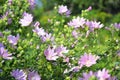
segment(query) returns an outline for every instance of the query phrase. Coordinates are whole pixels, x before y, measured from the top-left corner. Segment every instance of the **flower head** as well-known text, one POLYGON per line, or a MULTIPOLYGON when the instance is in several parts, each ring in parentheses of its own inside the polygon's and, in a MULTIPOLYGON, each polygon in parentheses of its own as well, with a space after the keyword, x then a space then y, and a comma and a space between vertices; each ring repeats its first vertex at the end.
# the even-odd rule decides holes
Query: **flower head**
POLYGON ((22 20, 21 18, 19 22, 21 25, 22 26, 29 26, 33 19, 33 18, 32 14, 26 13, 24 13, 23 16, 22 20))
POLYGON ((17 37, 11 35, 10 34, 7 38, 10 44, 11 42, 12 45, 16 45, 19 39, 19 35, 15 36, 17 37))
POLYGON ((68 24, 70 26, 75 27, 73 28, 83 27, 83 26, 85 23, 85 19, 83 18, 78 17, 76 18, 71 20, 68 24))
POLYGON ((27 76, 25 72, 23 70, 15 69, 17 70, 13 70, 11 73, 12 76, 17 80, 26 80, 27 76))
POLYGON ((47 60, 55 60, 59 57, 55 51, 55 49, 50 47, 49 47, 44 51, 44 55, 45 55, 47 60))
POLYGON ((60 7, 59 5, 58 13, 62 14, 67 12, 68 11, 67 6, 65 6, 61 5, 60 7))
POLYGON ((80 65, 84 65, 88 67, 93 66, 91 65, 96 64, 96 62, 99 58, 100 57, 90 54, 92 53, 86 54, 86 53, 82 56, 81 57, 79 60, 78 64, 80 65))
POLYGON ((41 36, 42 41, 44 42, 48 40, 53 41, 54 40, 54 36, 53 38, 51 33, 47 34, 49 33, 45 33, 45 35, 41 36))
POLYGON ((41 78, 37 72, 33 71, 31 72, 29 72, 28 76, 28 80, 41 80, 41 78))
POLYGON ((11 59, 14 58, 10 56, 13 54, 8 54, 8 51, 3 48, 5 47, 0 47, 0 56, 4 58, 5 59, 11 59))
POLYGON ((68 53, 68 52, 67 48, 62 45, 58 47, 55 49, 56 54, 57 53, 59 54, 57 55, 63 57, 65 56, 61 53, 68 53))
POLYGON ((33 9, 35 6, 35 0, 28 0, 29 4, 30 4, 30 8, 33 9))
POLYGON ((108 70, 104 69, 101 71, 100 69, 97 73, 97 78, 98 76, 99 80, 106 80, 106 79, 110 78, 110 73, 109 75, 108 70))
POLYGON ((120 29, 120 23, 116 23, 114 24, 113 24, 116 28, 120 29))
POLYGON ((36 26, 34 30, 33 28, 33 32, 34 32, 39 36, 44 36, 45 34, 45 33, 44 29, 37 27, 36 26))
POLYGON ((81 78, 78 79, 80 80, 88 80, 92 77, 96 75, 91 71, 88 73, 83 73, 83 77, 81 78))
POLYGON ((98 29, 104 27, 102 26, 104 25, 99 22, 93 21, 89 21, 87 20, 85 24, 89 27, 89 29, 93 31, 94 29, 98 29))

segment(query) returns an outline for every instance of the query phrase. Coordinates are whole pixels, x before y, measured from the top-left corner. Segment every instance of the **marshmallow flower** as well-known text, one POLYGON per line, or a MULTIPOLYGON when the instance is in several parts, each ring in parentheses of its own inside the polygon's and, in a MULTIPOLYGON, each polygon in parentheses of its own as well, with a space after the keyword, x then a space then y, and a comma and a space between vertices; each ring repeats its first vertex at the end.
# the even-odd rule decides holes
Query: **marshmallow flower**
POLYGON ((32 14, 26 13, 24 13, 23 16, 22 20, 21 18, 19 22, 21 25, 22 26, 29 26, 32 21, 33 21, 33 17, 32 14))

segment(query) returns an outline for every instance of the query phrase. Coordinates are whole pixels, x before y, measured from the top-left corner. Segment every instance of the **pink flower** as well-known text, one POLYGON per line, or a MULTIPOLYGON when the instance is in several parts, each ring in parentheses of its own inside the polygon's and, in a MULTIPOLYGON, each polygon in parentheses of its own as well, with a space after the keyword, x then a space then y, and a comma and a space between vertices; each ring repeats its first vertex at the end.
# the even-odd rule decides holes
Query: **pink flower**
POLYGON ((99 23, 101 22, 91 21, 87 20, 85 24, 86 24, 92 32, 94 29, 98 29, 103 27, 103 24, 99 23))
POLYGON ((84 65, 88 67, 93 66, 91 65, 96 64, 96 62, 99 58, 100 57, 90 54, 92 53, 87 54, 85 53, 82 57, 81 55, 81 59, 80 57, 78 64, 81 66, 84 65))
POLYGON ((68 21, 68 25, 74 27, 74 28, 83 27, 83 26, 85 23, 85 19, 84 18, 80 18, 79 15, 77 18, 73 19, 69 22, 68 21))
POLYGON ((41 80, 41 78, 39 74, 37 72, 33 71, 31 72, 29 72, 28 76, 28 80, 41 80))
POLYGON ((47 60, 55 60, 59 57, 55 51, 54 50, 56 49, 48 47, 44 52, 44 56, 45 55, 47 60))
POLYGON ((33 32, 34 32, 39 36, 44 36, 46 34, 43 28, 40 28, 36 26, 34 30, 33 28, 33 32))
POLYGON ((62 45, 58 47, 55 49, 56 54, 57 52, 58 54, 58 56, 63 57, 65 56, 61 53, 68 53, 68 52, 67 48, 62 45))
POLYGON ((109 75, 108 70, 104 69, 101 71, 100 69, 97 73, 97 78, 98 76, 99 80, 106 80, 106 79, 110 78, 110 73, 109 75))
POLYGON ((21 18, 19 22, 21 25, 22 26, 29 26, 32 21, 33 21, 33 17, 32 14, 26 13, 24 13, 23 16, 22 20, 21 18))
POLYGON ((12 45, 16 45, 19 39, 19 35, 15 36, 17 37, 11 35, 10 34, 7 38, 10 44, 11 42, 12 45))
POLYGON ((5 47, 0 47, 0 56, 5 59, 12 59, 12 57, 13 59, 12 54, 8 54, 8 51, 3 48, 5 47))
POLYGON ((79 80, 89 80, 92 76, 96 76, 95 75, 91 70, 89 73, 83 73, 83 78, 79 78, 79 80))
POLYGON ((37 21, 36 23, 35 21, 34 27, 39 27, 40 23, 37 21))
POLYGON ((51 33, 47 34, 49 33, 45 33, 45 35, 41 36, 42 42, 44 42, 48 40, 53 41, 54 40, 54 36, 53 38, 51 33))
POLYGON ((67 6, 65 6, 61 5, 60 7, 59 5, 58 13, 62 14, 67 12, 68 11, 67 6))
POLYGON ((72 31, 72 35, 74 38, 78 38, 78 32, 75 30, 72 31))

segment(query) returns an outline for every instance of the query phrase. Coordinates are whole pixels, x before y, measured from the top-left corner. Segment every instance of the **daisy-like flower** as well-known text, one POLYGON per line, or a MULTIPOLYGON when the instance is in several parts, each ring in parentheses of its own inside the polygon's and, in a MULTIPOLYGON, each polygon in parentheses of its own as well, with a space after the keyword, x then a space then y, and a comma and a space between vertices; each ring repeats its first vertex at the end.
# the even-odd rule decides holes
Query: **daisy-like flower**
POLYGON ((74 38, 78 38, 78 32, 75 30, 72 31, 72 35, 74 38))
POLYGON ((56 54, 57 52, 58 54, 58 56, 63 57, 65 56, 61 53, 68 53, 68 52, 67 48, 62 45, 58 47, 55 49, 56 54))
POLYGON ((81 57, 78 62, 78 63, 80 66, 84 66, 84 65, 88 67, 93 66, 91 65, 96 64, 96 62, 99 58, 100 57, 90 54, 92 53, 86 54, 86 53, 82 56, 81 57))
POLYGON ((59 57, 55 51, 55 48, 48 47, 44 52, 44 54, 46 58, 46 59, 50 61, 51 60, 55 60, 59 57))
POLYGON ((27 76, 25 72, 23 70, 15 69, 17 70, 13 70, 11 73, 12 76, 17 80, 26 80, 27 76))
POLYGON ((41 78, 39 74, 35 71, 31 71, 33 72, 29 72, 28 76, 28 80, 41 80, 41 78))
POLYGON ((30 8, 33 9, 34 9, 35 5, 35 0, 28 0, 29 4, 30 4, 30 8))
POLYGON ((120 23, 115 23, 113 24, 116 28, 120 29, 120 23))
POLYGON ((79 80, 90 80, 91 76, 92 77, 96 75, 91 71, 88 73, 83 73, 83 77, 78 79, 79 80))
POLYGON ((12 57, 13 59, 12 54, 8 54, 8 51, 3 48, 5 47, 0 47, 0 56, 5 59, 12 59, 12 57))
POLYGON ((92 32, 94 29, 98 29, 103 27, 103 24, 99 23, 101 22, 91 21, 87 20, 85 24, 86 24, 92 32))
POLYGON ((68 25, 74 27, 74 28, 83 27, 83 25, 84 25, 86 20, 84 19, 86 18, 81 18, 78 16, 79 17, 72 19, 69 23, 68 21, 68 25))
POLYGON ((33 33, 34 32, 39 36, 44 36, 46 34, 43 28, 35 27, 35 29, 33 29, 33 33))
POLYGON ((49 33, 45 33, 45 35, 41 36, 42 41, 44 42, 48 40, 53 41, 54 40, 54 36, 53 38, 51 33, 47 34, 49 33))
POLYGON ((19 35, 15 36, 17 37, 11 35, 10 34, 7 38, 10 44, 11 42, 12 45, 16 45, 19 39, 19 35))
POLYGON ((19 22, 21 25, 22 26, 29 26, 32 21, 33 21, 33 17, 32 14, 26 13, 24 13, 23 16, 22 20, 21 18, 19 22))
POLYGON ((109 71, 104 68, 102 71, 100 69, 97 73, 97 78, 98 76, 99 80, 105 80, 109 78, 110 78, 110 74, 107 72, 109 71))
POLYGON ((68 11, 67 6, 61 5, 60 7, 59 5, 58 12, 60 14, 62 14, 67 12, 68 11))

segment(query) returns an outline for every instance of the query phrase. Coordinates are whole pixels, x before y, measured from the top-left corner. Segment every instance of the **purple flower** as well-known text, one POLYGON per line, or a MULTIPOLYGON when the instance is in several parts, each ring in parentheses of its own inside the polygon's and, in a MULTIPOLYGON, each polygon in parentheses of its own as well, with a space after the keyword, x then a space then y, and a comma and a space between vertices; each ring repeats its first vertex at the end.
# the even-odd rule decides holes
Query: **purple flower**
POLYGON ((35 21, 34 27, 39 27, 40 23, 37 21, 36 23, 35 21))
POLYGON ((34 9, 35 5, 35 0, 28 0, 29 4, 30 4, 30 8, 33 9, 34 9))
POLYGON ((66 16, 69 17, 71 13, 71 11, 69 9, 66 13, 66 16))
POLYGON ((78 15, 78 17, 73 19, 69 22, 68 21, 68 25, 74 27, 74 28, 83 27, 83 26, 85 23, 85 19, 84 18, 80 18, 78 15))
POLYGON ((34 32, 39 36, 43 36, 47 33, 45 33, 44 29, 37 27, 36 26, 34 30, 33 28, 33 32, 34 32))
POLYGON ((16 45, 19 39, 19 35, 15 36, 17 37, 11 35, 10 34, 7 38, 10 44, 11 42, 12 45, 16 45))
POLYGON ((44 55, 45 55, 47 60, 55 60, 59 57, 55 51, 55 48, 51 48, 49 47, 44 51, 44 55))
POLYGON ((92 6, 89 6, 87 10, 89 11, 92 10, 92 6))
POLYGON ((87 20, 85 24, 86 24, 92 32, 94 29, 98 29, 104 27, 102 26, 104 25, 99 22, 93 21, 89 21, 87 20))
POLYGON ((31 72, 29 72, 28 76, 28 80, 41 80, 41 78, 37 72, 33 71, 31 72))
POLYGON ((17 70, 13 70, 11 73, 12 76, 17 80, 26 80, 27 76, 25 72, 23 70, 15 69, 17 70))
POLYGON ((45 35, 41 36, 42 41, 44 42, 49 40, 53 41, 54 40, 54 36, 53 38, 51 33, 47 34, 49 33, 45 33, 45 35))
POLYGON ((1 43, 0 44, 0 48, 3 47, 5 46, 1 43))
POLYGON ((58 54, 58 56, 63 57, 65 56, 61 53, 68 53, 68 52, 67 48, 62 45, 58 47, 55 49, 56 54, 57 52, 58 54))
POLYGON ((8 18, 8 24, 11 24, 12 23, 12 19, 10 18, 8 18))
POLYGON ((3 48, 5 47, 0 47, 0 56, 5 59, 11 59, 14 58, 10 56, 13 54, 8 54, 8 51, 3 48))
POLYGON ((91 71, 88 73, 83 73, 83 77, 81 78, 78 79, 80 80, 90 80, 91 76, 92 77, 96 75, 91 71))
POLYGON ((26 13, 24 13, 23 16, 22 20, 21 18, 19 22, 21 25, 22 26, 29 26, 32 21, 33 21, 33 17, 32 14, 26 13))
POLYGON ((109 75, 108 70, 104 69, 101 71, 100 69, 97 73, 97 78, 98 76, 99 80, 106 80, 106 79, 110 78, 110 73, 109 75))
POLYGON ((78 63, 80 66, 84 65, 88 67, 93 66, 91 65, 96 64, 96 62, 99 58, 100 57, 90 54, 92 53, 86 54, 86 53, 82 56, 81 57, 78 62, 78 63))
POLYGON ((75 30, 72 31, 72 35, 74 38, 78 38, 78 32, 75 30))
POLYGON ((114 24, 113 24, 116 28, 120 29, 120 23, 116 23, 114 24))
POLYGON ((61 5, 60 7, 59 5, 58 12, 58 13, 62 14, 67 12, 68 11, 67 6, 65 6, 61 5))
POLYGON ((3 37, 3 35, 1 31, 0 33, 0 37, 3 37))

